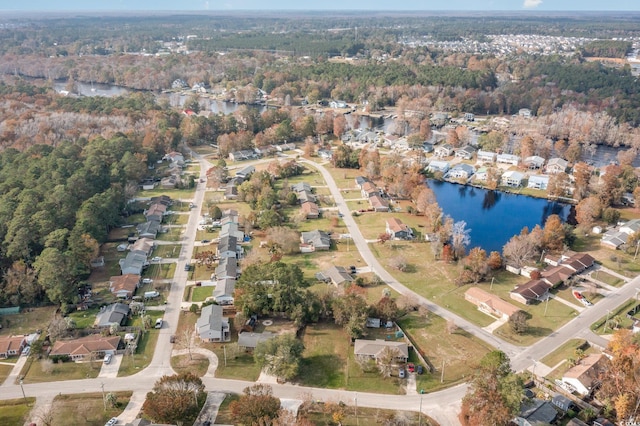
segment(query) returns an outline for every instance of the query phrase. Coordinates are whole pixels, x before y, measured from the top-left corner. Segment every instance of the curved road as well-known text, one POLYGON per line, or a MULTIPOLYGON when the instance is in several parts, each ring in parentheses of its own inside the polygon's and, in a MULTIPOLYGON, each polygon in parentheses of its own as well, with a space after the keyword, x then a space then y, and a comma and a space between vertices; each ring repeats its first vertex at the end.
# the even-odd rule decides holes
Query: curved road
MULTIPOLYGON (((594 306, 585 310, 560 329, 528 348, 518 347, 508 343, 464 319, 440 307, 402 285, 382 267, 371 251, 350 212, 339 189, 329 172, 322 165, 304 160, 300 160, 318 169, 325 179, 354 242, 364 260, 374 272, 392 288, 402 294, 413 298, 436 314, 453 321, 461 328, 510 355, 514 369, 519 371, 531 367, 537 361, 571 338, 588 338, 593 336, 588 326, 635 295, 640 287, 640 276, 612 292, 594 306)), ((26 395, 49 400, 59 393, 71 394, 100 391, 103 384, 105 391, 131 390, 135 392, 149 391, 159 376, 173 373, 170 363, 172 347, 168 337, 176 332, 184 289, 188 276, 183 266, 191 259, 197 227, 204 199, 206 184, 198 183, 193 201, 196 206, 191 212, 187 225, 181 240, 183 245, 179 257, 164 316, 165 324, 161 330, 152 361, 146 369, 130 377, 79 380, 23 385, 26 395)), ((304 399, 310 397, 315 400, 339 401, 364 407, 417 411, 421 405, 423 413, 432 417, 442 425, 456 425, 460 402, 466 391, 466 385, 460 385, 445 390, 424 395, 386 395, 317 388, 310 388, 287 384, 272 384, 274 395, 281 398, 304 399)), ((206 389, 239 393, 252 382, 204 377, 206 389)), ((5 384, 0 389, 0 399, 16 398, 22 393, 19 385, 5 384)), ((210 163, 195 153, 201 165, 200 176, 204 178, 210 163)))

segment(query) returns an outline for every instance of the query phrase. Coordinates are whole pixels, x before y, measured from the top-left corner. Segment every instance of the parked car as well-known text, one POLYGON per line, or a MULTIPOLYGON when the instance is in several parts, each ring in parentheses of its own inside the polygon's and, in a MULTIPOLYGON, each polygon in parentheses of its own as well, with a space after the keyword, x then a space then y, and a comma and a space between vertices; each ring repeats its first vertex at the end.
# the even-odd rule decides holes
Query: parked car
POLYGON ((23 349, 22 354, 24 356, 28 356, 30 353, 30 346, 27 346, 23 349))
POLYGON ((158 329, 162 328, 163 322, 163 320, 159 318, 156 320, 155 327, 157 329, 158 329))
POLYGON ((117 424, 118 423, 118 419, 115 417, 114 417, 107 421, 108 422, 104 425, 107 426, 112 426, 117 424))
POLYGON ((210 242, 210 240, 206 239, 205 239, 201 241, 202 244, 206 244, 210 242))
POLYGON ((410 373, 414 373, 415 371, 415 365, 412 363, 408 363, 407 365, 407 369, 410 373))
POLYGON ((110 363, 112 359, 112 354, 110 353, 105 354, 105 355, 103 360, 104 364, 110 364, 110 363))
POLYGON ((148 278, 144 278, 142 281, 143 284, 149 284, 153 283, 153 279, 148 278))
POLYGON ((185 264, 184 270, 186 271, 190 271, 191 269, 191 265, 189 264, 185 264))
POLYGON ((405 372, 404 368, 400 368, 398 373, 398 377, 402 379, 405 378, 405 372))
POLYGON ((158 262, 162 261, 162 257, 156 256, 152 258, 151 261, 154 262, 158 262))
POLYGON ((424 370, 422 365, 418 365, 416 369, 417 374, 421 375, 421 373, 422 375, 424 370))
POLYGON ((349 267, 351 274, 355 274, 357 273, 357 269, 356 266, 352 265, 349 267))

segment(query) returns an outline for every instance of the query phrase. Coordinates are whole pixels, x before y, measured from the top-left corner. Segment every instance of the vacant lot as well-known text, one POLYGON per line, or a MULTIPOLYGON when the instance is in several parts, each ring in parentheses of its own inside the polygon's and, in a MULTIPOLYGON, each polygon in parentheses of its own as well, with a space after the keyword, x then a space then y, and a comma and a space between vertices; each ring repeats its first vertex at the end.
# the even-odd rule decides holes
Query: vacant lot
POLYGON ((0 330, 0 335, 12 335, 27 334, 35 332, 38 329, 45 330, 48 326, 49 322, 54 318, 56 308, 52 306, 36 308, 25 308, 18 314, 0 316, 0 324, 2 327, 0 330))
POLYGON ((27 415, 35 402, 35 398, 29 397, 26 401, 22 398, 9 400, 0 401, 0 423, 4 426, 20 426, 24 425, 27 419, 27 415))
POLYGON ((112 407, 107 404, 107 409, 105 412, 102 392, 83 394, 60 395, 55 397, 53 403, 53 425, 62 425, 66 424, 73 425, 102 426, 112 417, 118 416, 126 406, 133 392, 114 392, 117 397, 116 407, 112 407))
MULTIPOLYGON (((482 341, 461 330, 449 333, 444 319, 433 314, 423 315, 413 312, 398 321, 399 325, 436 370, 430 374, 425 370, 425 374, 417 376, 417 386, 418 390, 432 391, 465 381, 473 372, 478 361, 493 348, 482 341), (443 361, 444 363, 444 380, 441 384, 443 361)), ((412 361, 420 363, 416 357, 412 361)))

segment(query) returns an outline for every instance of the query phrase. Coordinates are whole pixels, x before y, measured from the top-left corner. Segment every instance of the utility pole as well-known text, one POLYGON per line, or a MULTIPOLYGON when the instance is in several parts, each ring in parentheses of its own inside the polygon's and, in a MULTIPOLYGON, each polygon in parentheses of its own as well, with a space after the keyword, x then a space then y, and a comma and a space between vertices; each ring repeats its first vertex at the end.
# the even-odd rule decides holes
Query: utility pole
POLYGON ((224 359, 225 367, 227 366, 227 360, 226 349, 226 345, 224 345, 223 348, 224 355, 224 359))
POLYGON ((444 379, 445 360, 443 359, 442 363, 441 378, 441 383, 443 383, 444 379))
POLYGON ((104 410, 105 412, 107 408, 106 405, 106 399, 104 391, 104 383, 101 383, 102 392, 103 400, 104 410))
POLYGON ((421 422, 422 410, 422 402, 423 398, 421 393, 420 399, 420 403, 419 416, 419 426, 423 425, 422 424, 421 422))
POLYGON ((22 392, 24 400, 25 400, 25 405, 27 402, 27 400, 25 392, 23 386, 23 379, 20 379, 19 382, 22 392))
POLYGON ((545 318, 546 317, 548 306, 549 299, 551 298, 550 295, 547 295, 545 307, 544 314, 545 318))
POLYGON ((492 277, 491 283, 490 286, 490 292, 492 289, 492 287, 494 283, 495 277, 492 277))
POLYGON ((610 310, 607 310, 607 315, 604 328, 604 333, 606 333, 610 314, 610 310))
POLYGON ((359 422, 357 406, 357 391, 355 394, 355 409, 356 421, 356 425, 359 426, 359 422))

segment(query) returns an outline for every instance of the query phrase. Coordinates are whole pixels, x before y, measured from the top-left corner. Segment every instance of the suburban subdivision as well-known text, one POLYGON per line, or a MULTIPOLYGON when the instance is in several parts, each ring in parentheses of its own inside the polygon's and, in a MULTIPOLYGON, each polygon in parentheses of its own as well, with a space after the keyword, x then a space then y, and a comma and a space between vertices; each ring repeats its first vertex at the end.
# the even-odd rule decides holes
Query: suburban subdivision
POLYGON ((464 14, 443 14, 447 29, 411 16, 364 14, 258 16, 240 13, 108 17, 103 28, 92 30, 99 14, 46 20, 30 14, 0 17, 0 64, 0 91, 3 117, 0 133, 0 425, 258 425, 597 425, 628 424, 640 416, 636 366, 640 360, 640 205, 640 174, 637 77, 640 33, 621 15, 567 21, 567 36, 549 28, 568 19, 563 14, 503 16, 471 26, 464 14), (514 35, 521 19, 528 24, 527 35, 514 35))

